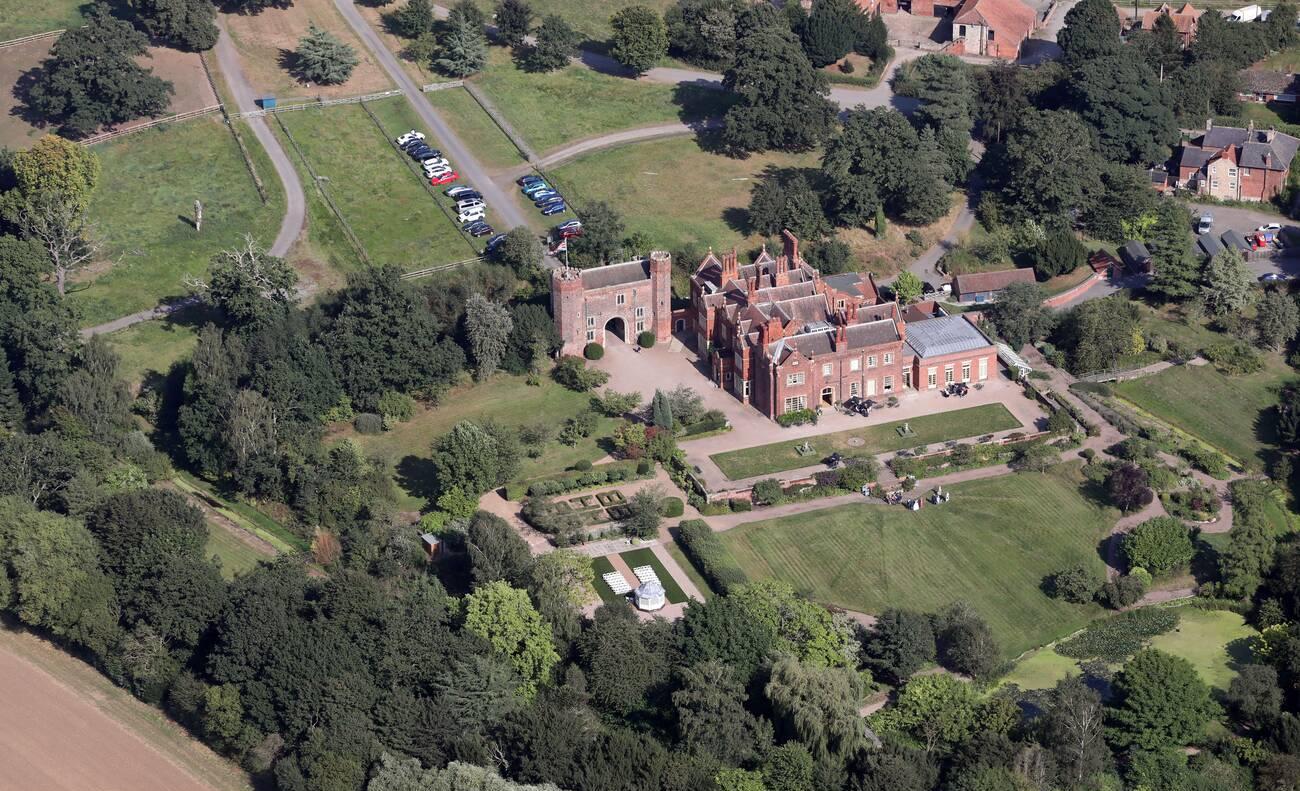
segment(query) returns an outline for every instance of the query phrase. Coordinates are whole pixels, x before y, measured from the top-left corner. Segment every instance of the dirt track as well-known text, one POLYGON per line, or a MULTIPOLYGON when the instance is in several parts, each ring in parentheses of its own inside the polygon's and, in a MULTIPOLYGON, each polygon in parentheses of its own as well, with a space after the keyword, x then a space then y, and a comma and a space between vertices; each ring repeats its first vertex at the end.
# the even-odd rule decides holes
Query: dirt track
POLYGON ((0 791, 229 791, 248 787, 238 770, 184 734, 177 725, 110 684, 92 668, 36 638, 0 627, 0 742, 0 791))

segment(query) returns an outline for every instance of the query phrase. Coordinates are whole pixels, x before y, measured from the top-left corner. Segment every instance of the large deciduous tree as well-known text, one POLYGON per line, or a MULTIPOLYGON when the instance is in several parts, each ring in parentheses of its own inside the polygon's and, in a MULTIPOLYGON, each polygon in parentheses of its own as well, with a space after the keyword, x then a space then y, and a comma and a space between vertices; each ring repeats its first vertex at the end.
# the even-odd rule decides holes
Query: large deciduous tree
POLYGON ((212 258, 209 282, 196 284, 205 299, 224 314, 232 325, 239 327, 260 324, 282 317, 286 308, 293 303, 297 273, 283 258, 269 255, 250 235, 246 235, 241 246, 222 251, 212 258))
POLYGON ((535 33, 535 42, 524 58, 524 66, 534 72, 548 72, 566 67, 577 52, 583 37, 561 17, 553 14, 545 17, 535 33))
POLYGON ((724 69, 729 66, 734 56, 736 43, 736 19, 738 14, 744 11, 745 4, 736 0, 679 0, 663 12, 671 52, 692 64, 702 67, 724 69))
POLYGON ((1081 676, 1072 676, 1059 681, 1051 693, 1049 705, 1044 720, 1044 745, 1048 747, 1056 758, 1064 779, 1075 786, 1107 769, 1112 760, 1104 738, 1105 711, 1099 693, 1090 687, 1081 676))
POLYGON ((1036 283, 1017 282, 1011 284, 985 312, 986 317, 991 321, 998 334, 1015 349, 1042 339, 1050 333, 1055 321, 1050 311, 1041 304, 1044 296, 1042 287, 1036 283))
POLYGON ((1278 291, 1268 291, 1256 302, 1256 315, 1254 323, 1257 343, 1266 349, 1277 349, 1292 341, 1300 330, 1300 310, 1294 297, 1278 291))
POLYGON ((138 65, 133 58, 147 54, 148 39, 129 23, 114 18, 108 5, 100 2, 91 7, 84 25, 67 31, 61 35, 42 64, 40 77, 28 91, 27 102, 30 109, 74 137, 87 136, 101 127, 163 113, 174 90, 172 84, 153 75, 151 71, 138 65))
POLYGON ((1057 40, 1065 55, 1067 62, 1077 64, 1114 53, 1122 46, 1120 35, 1120 22, 1114 8, 1108 0, 1082 0, 1066 14, 1063 28, 1057 33, 1057 40))
POLYGON ((132 0, 140 20, 148 33, 177 47, 191 51, 202 51, 211 49, 216 43, 220 34, 216 25, 216 7, 210 0, 132 0))
POLYGON ((644 73, 657 64, 667 52, 668 46, 667 34, 663 19, 654 9, 641 5, 634 5, 620 10, 611 17, 610 24, 613 32, 610 41, 610 54, 620 63, 639 75, 644 73))
POLYGON ((727 149, 737 153, 760 152, 768 150, 805 151, 817 145, 829 134, 836 108, 825 98, 829 92, 825 77, 813 68, 795 35, 768 9, 752 8, 746 12, 744 32, 738 39, 734 61, 723 80, 724 87, 740 99, 725 115, 722 142, 727 149))
POLYGON ((1168 749, 1181 747, 1201 734, 1206 722, 1220 710, 1211 697, 1209 688, 1187 660, 1153 649, 1146 649, 1134 656, 1117 676, 1113 684, 1114 698, 1110 706, 1109 719, 1114 724, 1109 736, 1116 744, 1148 750, 1168 749))
POLYGON ((24 196, 31 197, 44 193, 60 195, 67 202, 81 209, 87 206, 101 175, 101 165, 98 157, 91 149, 53 134, 44 136, 29 148, 14 154, 11 164, 16 190, 24 196))
POLYGON ((437 472, 439 490, 444 492, 454 487, 467 494, 478 495, 511 479, 518 470, 518 446, 511 431, 495 424, 479 425, 469 421, 460 421, 450 431, 433 444, 432 460, 437 472))
POLYGON ((1022 113, 1015 128, 1008 134, 1001 162, 994 172, 1004 198, 1013 214, 1043 221, 1064 219, 1087 210, 1101 190, 1100 172, 1103 163, 1092 144, 1094 132, 1073 112, 1031 110, 1022 113))
POLYGON ((717 661, 707 661, 681 670, 681 685, 671 696, 678 742, 686 750, 710 755, 728 764, 740 764, 750 761, 766 747, 771 736, 769 727, 745 709, 746 694, 729 667, 717 661))
POLYGON ((1127 51, 1106 57, 1091 59, 1079 66, 1070 82, 1072 105, 1084 120, 1096 130, 1100 150, 1110 159, 1147 165, 1168 159, 1171 146, 1178 141, 1179 128, 1174 117, 1168 92, 1148 66, 1127 51))
POLYGON ((539 686, 548 680, 551 670, 560 658, 555 650, 550 629, 533 607, 526 591, 514 588, 504 581, 497 581, 483 586, 465 597, 465 628, 488 641, 495 652, 509 660, 523 680, 519 692, 529 699, 535 694, 539 686))
POLYGON ((1147 520, 1138 525, 1124 537, 1122 548, 1129 567, 1142 567, 1153 573, 1161 573, 1187 565, 1191 561, 1195 551, 1188 529, 1183 522, 1173 517, 1161 516, 1147 520))
POLYGON ((823 760, 851 755, 867 743, 868 733, 864 721, 858 713, 862 692, 860 678, 849 668, 813 667, 802 665, 795 658, 785 657, 775 663, 764 691, 772 707, 778 726, 788 739, 795 739, 804 745, 814 757, 823 760))
POLYGON ((775 236, 784 230, 789 230, 803 241, 814 241, 827 235, 830 231, 830 225, 822 208, 820 198, 812 188, 808 179, 802 172, 791 175, 774 174, 765 178, 756 184, 752 190, 749 208, 749 224, 752 229, 767 236, 775 236))

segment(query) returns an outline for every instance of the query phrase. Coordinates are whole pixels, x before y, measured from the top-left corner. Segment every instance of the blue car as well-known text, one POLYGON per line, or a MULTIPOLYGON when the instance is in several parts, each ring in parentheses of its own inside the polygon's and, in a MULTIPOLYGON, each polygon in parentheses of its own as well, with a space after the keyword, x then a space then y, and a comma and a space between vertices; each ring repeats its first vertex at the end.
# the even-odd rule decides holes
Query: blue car
POLYGON ((545 216, 550 216, 561 213, 567 210, 567 206, 562 202, 553 203, 541 209, 541 214, 545 216))
POLYGON ((506 236, 504 233, 500 233, 493 236, 486 244, 484 249, 484 253, 490 253, 498 246, 499 246, 506 236))
POLYGON ((527 196, 531 197, 540 192, 554 191, 551 186, 543 182, 542 182, 525 188, 521 191, 527 196))
POLYGON ((536 183, 544 181, 541 177, 534 175, 525 175, 517 180, 517 184, 521 186, 527 186, 530 184, 536 183))

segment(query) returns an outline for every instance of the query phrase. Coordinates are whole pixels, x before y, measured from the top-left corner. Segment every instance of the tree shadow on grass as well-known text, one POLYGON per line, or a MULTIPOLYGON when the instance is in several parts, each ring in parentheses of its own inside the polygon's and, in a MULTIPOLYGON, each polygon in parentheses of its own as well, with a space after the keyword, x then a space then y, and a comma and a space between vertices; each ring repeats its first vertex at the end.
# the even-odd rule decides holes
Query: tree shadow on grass
POLYGON ((431 459, 408 455, 398 461, 395 479, 398 486, 413 496, 431 501, 437 496, 438 492, 436 468, 431 459))
POLYGON ((1236 672, 1240 672, 1245 666, 1257 663, 1256 650, 1260 642, 1258 635, 1239 638, 1229 641, 1224 648, 1229 658, 1229 667, 1236 672))

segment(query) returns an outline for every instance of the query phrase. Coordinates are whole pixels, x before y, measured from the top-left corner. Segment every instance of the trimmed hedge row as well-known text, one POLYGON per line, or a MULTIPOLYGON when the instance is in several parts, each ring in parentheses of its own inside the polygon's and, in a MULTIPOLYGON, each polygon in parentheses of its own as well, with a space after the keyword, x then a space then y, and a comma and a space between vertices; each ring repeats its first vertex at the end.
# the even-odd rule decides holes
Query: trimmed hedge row
POLYGON ((620 461, 593 467, 589 470, 578 470, 538 479, 512 482, 506 485, 506 499, 518 501, 525 496, 536 497, 548 497, 580 489, 632 480, 650 474, 641 472, 637 461, 620 461))
POLYGON ((678 525, 678 538, 686 554, 715 592, 724 593, 749 582, 747 575, 739 566, 706 522, 702 520, 687 520, 678 525))

